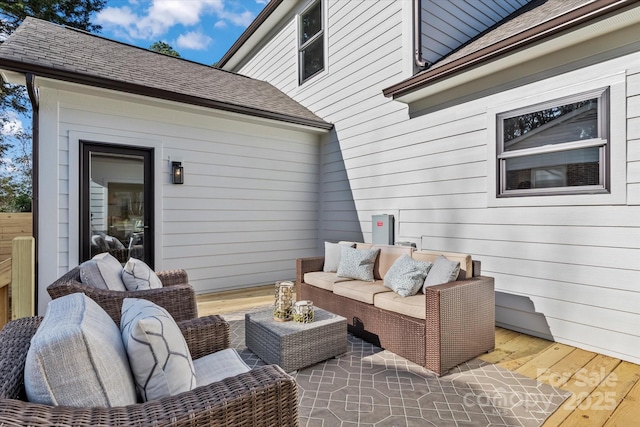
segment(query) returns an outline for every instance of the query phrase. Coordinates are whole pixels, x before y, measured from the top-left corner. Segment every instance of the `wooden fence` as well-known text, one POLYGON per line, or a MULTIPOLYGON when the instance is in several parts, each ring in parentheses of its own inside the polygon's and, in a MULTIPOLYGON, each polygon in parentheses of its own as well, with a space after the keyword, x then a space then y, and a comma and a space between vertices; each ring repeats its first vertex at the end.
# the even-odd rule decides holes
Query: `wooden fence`
POLYGON ((15 237, 12 243, 12 257, 0 263, 0 329, 10 320, 35 315, 34 295, 35 289, 35 239, 32 237, 15 237))
POLYGON ((33 300, 34 296, 34 241, 32 237, 32 213, 0 213, 0 329, 9 320, 34 314, 33 300))
POLYGON ((32 236, 32 213, 0 213, 0 261, 6 260, 6 259, 11 257, 12 247, 12 242, 15 237, 32 236))

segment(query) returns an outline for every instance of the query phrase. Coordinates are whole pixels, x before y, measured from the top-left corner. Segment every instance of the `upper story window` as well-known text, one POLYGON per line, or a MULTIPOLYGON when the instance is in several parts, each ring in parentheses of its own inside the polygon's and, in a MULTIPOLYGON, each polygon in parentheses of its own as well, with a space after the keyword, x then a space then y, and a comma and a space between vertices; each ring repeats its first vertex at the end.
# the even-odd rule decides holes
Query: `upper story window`
POLYGON ((306 9, 299 15, 299 82, 302 83, 323 70, 325 66, 324 32, 324 25, 322 0, 316 0, 306 9))
POLYGON ((608 109, 609 100, 607 89, 603 89, 534 106, 498 114, 497 133, 498 140, 497 161, 499 173, 498 194, 503 197, 512 196, 567 194, 603 193, 608 191, 609 154, 608 109))

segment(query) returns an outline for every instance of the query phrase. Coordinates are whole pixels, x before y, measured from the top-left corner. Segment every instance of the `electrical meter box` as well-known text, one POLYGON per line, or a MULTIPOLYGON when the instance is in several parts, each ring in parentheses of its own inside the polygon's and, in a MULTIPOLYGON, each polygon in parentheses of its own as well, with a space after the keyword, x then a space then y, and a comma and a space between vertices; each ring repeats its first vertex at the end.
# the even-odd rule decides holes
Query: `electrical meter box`
POLYGON ((372 215, 372 243, 376 244, 393 245, 394 239, 394 216, 387 214, 382 214, 378 215, 372 215))

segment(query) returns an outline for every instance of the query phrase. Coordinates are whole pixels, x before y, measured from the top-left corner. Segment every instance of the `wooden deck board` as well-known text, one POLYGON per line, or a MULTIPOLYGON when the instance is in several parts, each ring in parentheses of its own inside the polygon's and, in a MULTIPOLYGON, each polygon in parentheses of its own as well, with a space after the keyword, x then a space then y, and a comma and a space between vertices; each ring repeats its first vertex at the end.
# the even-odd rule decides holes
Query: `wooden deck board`
MULTIPOLYGON (((572 396, 553 414, 546 420, 542 427, 569 427, 578 426, 601 427, 623 427, 639 425, 640 415, 640 366, 619 359, 530 336, 496 326, 496 349, 479 357, 485 361, 496 364, 524 375, 572 392, 572 396)), ((197 296, 200 315, 221 314, 273 303, 273 286, 262 286, 257 288, 223 292, 197 296)))
POLYGON ((604 427, 611 427, 632 426, 638 424, 640 419, 640 381, 638 381, 624 398, 604 425, 604 427))
POLYGON ((640 376, 640 366, 625 362, 620 362, 613 371, 605 375, 603 373, 593 372, 589 373, 581 382, 590 386, 593 383, 600 382, 588 395, 586 391, 579 392, 585 395, 580 404, 575 406, 575 410, 559 425, 562 427, 568 427, 590 425, 602 426, 608 421, 629 391, 636 385, 640 376))
MULTIPOLYGON (((548 382, 541 379, 540 378, 548 379, 550 372, 549 367, 554 365, 564 359, 573 351, 574 347, 556 343, 549 346, 530 360, 515 370, 517 372, 531 378, 536 378, 544 382, 548 382)), ((553 378, 550 378, 551 382, 553 382, 553 378)))

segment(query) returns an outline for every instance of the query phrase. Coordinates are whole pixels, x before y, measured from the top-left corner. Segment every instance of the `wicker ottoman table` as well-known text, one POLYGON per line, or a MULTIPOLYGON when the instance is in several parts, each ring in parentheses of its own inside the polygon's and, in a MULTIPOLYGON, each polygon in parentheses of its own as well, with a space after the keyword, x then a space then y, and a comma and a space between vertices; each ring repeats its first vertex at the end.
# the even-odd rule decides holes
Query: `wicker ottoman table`
POLYGON ((271 364, 278 364, 285 372, 291 372, 342 354, 347 351, 347 326, 345 318, 318 308, 314 308, 314 321, 310 323, 280 322, 274 320, 272 309, 249 313, 245 314, 245 338, 247 347, 266 363, 271 364))

